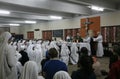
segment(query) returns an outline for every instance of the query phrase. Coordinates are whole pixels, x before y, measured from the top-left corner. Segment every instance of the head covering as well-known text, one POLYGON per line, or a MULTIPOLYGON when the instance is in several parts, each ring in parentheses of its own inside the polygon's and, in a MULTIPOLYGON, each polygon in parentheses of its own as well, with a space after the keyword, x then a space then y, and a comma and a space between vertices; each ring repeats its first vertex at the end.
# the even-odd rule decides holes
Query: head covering
POLYGON ((27 40, 22 40, 22 44, 24 44, 26 41, 27 40))
MULTIPOLYGON (((1 36, 0 36, 0 63, 1 65, 0 65, 0 79, 6 79, 6 76, 8 76, 10 74, 11 70, 10 67, 8 67, 8 65, 9 64, 6 56, 7 54, 6 54, 8 52, 8 53, 12 51, 8 51, 8 50, 11 50, 10 48, 8 48, 8 41, 11 38, 11 34, 9 32, 5 32, 1 34, 1 36), (7 50, 7 51, 6 51, 7 50)), ((10 63, 10 64, 12 64, 10 63)), ((9 56, 10 57, 10 56, 9 56)))
POLYGON ((62 61, 67 65, 68 65, 69 59, 70 50, 69 49, 67 45, 65 44, 67 43, 63 43, 61 47, 61 53, 60 51, 61 61, 62 61))
POLYGON ((55 41, 51 41, 49 50, 50 48, 54 48, 58 51, 59 51, 59 47, 57 46, 55 41))
POLYGON ((54 79, 71 79, 71 78, 67 72, 65 71, 60 71, 56 72, 53 78, 54 79))
POLYGON ((68 48, 67 43, 63 43, 61 46, 61 50, 65 51, 67 49, 68 51, 68 48))
POLYGON ((38 77, 38 71, 37 64, 33 61, 29 61, 27 62, 26 62, 24 67, 23 70, 21 77, 21 79, 37 79, 38 77))
POLYGON ((70 47, 71 51, 70 60, 72 64, 77 64, 79 57, 78 52, 77 54, 78 50, 78 47, 77 49, 76 43, 72 43, 71 48, 70 47))
POLYGON ((29 58, 27 53, 23 50, 19 52, 21 55, 22 56, 19 60, 20 63, 24 66, 24 65, 28 60, 29 62, 29 58))
POLYGON ((4 51, 6 48, 8 44, 8 40, 10 39, 12 35, 8 32, 5 32, 1 34, 0 39, 0 59, 1 57, 0 62, 1 63, 3 58, 4 52, 4 51))
POLYGON ((1 34, 0 39, 0 44, 3 43, 7 43, 9 39, 10 39, 12 35, 8 32, 5 32, 1 34))

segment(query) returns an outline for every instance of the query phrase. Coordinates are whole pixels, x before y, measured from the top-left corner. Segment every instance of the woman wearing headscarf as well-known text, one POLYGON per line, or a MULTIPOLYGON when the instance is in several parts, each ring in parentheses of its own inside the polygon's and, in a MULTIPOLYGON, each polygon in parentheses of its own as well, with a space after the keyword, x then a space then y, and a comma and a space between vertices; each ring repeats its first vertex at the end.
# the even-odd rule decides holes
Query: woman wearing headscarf
POLYGON ((16 75, 15 66, 17 61, 15 57, 15 52, 16 52, 14 48, 10 45, 8 43, 10 39, 12 36, 9 32, 5 32, 1 34, 0 39, 0 79, 16 79, 17 76, 16 75))
POLYGON ((69 62, 69 57, 70 51, 66 44, 67 43, 63 43, 61 47, 60 57, 61 61, 63 61, 67 66, 69 62))
POLYGON ((42 56, 43 54, 43 60, 46 56, 47 47, 45 46, 49 46, 45 44, 45 43, 44 41, 41 45, 41 48, 43 52, 42 56))
POLYGON ((31 56, 30 59, 31 61, 35 61, 37 64, 39 72, 41 72, 41 62, 43 57, 42 56, 42 51, 40 47, 40 49, 35 46, 34 46, 31 52, 31 56))
POLYGON ((51 41, 49 46, 49 50, 51 48, 55 48, 59 54, 59 52, 60 48, 56 45, 56 41, 51 41))
POLYGON ((56 72, 53 78, 54 79, 71 79, 71 78, 67 72, 65 71, 60 71, 56 72))
POLYGON ((16 49, 17 47, 17 42, 14 42, 12 46, 16 49))
POLYGON ((31 43, 31 45, 30 43, 26 50, 27 53, 30 60, 32 59, 32 53, 34 46, 35 45, 31 43))
POLYGON ((23 50, 19 52, 21 54, 21 58, 19 60, 16 65, 17 73, 17 74, 18 79, 21 75, 23 68, 24 64, 28 61, 29 61, 29 58, 27 53, 23 50))
POLYGON ((70 62, 73 64, 77 64, 79 57, 78 52, 77 54, 78 50, 78 49, 75 42, 73 42, 71 48, 71 49, 70 62))
POLYGON ((41 76, 38 76, 38 70, 36 62, 32 61, 29 61, 25 63, 22 74, 20 79, 45 79, 41 76))

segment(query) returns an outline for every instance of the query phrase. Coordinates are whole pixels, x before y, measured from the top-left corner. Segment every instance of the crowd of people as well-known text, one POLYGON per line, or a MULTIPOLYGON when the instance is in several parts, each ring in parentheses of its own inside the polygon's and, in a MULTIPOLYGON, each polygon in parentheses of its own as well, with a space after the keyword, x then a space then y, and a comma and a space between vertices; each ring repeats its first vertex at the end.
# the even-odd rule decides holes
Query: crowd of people
MULTIPOLYGON (((0 72, 0 79, 96 79, 96 76, 100 76, 101 74, 100 63, 97 59, 97 57, 103 57, 103 48, 101 48, 102 46, 102 37, 99 32, 98 35, 98 37, 93 39, 94 41, 98 41, 96 55, 97 56, 88 54, 89 52, 87 48, 86 47, 78 48, 76 45, 78 42, 73 41, 70 47, 67 46, 67 42, 66 41, 59 41, 59 42, 55 41, 51 41, 33 40, 10 40, 12 39, 12 35, 8 32, 5 32, 0 35, 0 72), (69 63, 78 65, 78 70, 72 72, 71 77, 68 72, 68 67, 69 63), (62 43, 62 45, 59 45, 60 42, 63 42, 62 43)), ((120 46, 116 45, 118 46, 113 47, 112 53, 113 51, 114 53, 110 59, 110 71, 107 76, 106 79, 120 79, 120 55, 120 46)), ((81 40, 87 42, 88 40, 86 39, 81 40)), ((91 49, 91 53, 92 51, 94 49, 91 49)), ((75 38, 79 39, 78 37, 75 38)), ((91 36, 90 38, 87 39, 91 39, 91 36)))

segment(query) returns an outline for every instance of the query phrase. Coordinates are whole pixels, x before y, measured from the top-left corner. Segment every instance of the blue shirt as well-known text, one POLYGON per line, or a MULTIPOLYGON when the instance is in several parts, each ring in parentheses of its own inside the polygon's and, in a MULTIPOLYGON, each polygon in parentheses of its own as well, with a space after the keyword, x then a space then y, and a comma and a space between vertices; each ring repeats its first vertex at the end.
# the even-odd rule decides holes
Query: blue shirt
POLYGON ((67 71, 67 67, 65 63, 59 60, 48 60, 50 61, 46 62, 43 68, 43 72, 47 73, 46 74, 45 79, 53 79, 54 74, 59 71, 61 70, 66 71, 67 71))

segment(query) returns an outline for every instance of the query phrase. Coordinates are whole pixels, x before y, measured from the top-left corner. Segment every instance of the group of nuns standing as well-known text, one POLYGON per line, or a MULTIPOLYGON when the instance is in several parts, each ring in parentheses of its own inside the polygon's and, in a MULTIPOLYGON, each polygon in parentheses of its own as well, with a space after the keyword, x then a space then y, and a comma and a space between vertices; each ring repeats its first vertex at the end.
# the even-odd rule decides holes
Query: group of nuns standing
MULTIPOLYGON (((69 64, 69 60, 71 64, 77 64, 79 59, 79 57, 78 52, 77 54, 78 49, 75 42, 74 41, 69 49, 67 45, 67 42, 63 41, 61 41, 62 43, 61 48, 60 50, 59 46, 58 46, 56 41, 51 41, 33 40, 28 40, 30 41, 25 40, 15 41, 11 41, 12 37, 12 36, 9 32, 5 32, 0 35, 0 67, 0 79, 42 79, 42 77, 38 76, 39 75, 37 74, 42 72, 41 61, 46 58, 48 50, 52 48, 55 48, 57 50, 58 54, 58 58, 67 65, 69 64)), ((100 40, 98 39, 96 38, 96 40, 100 40)))

